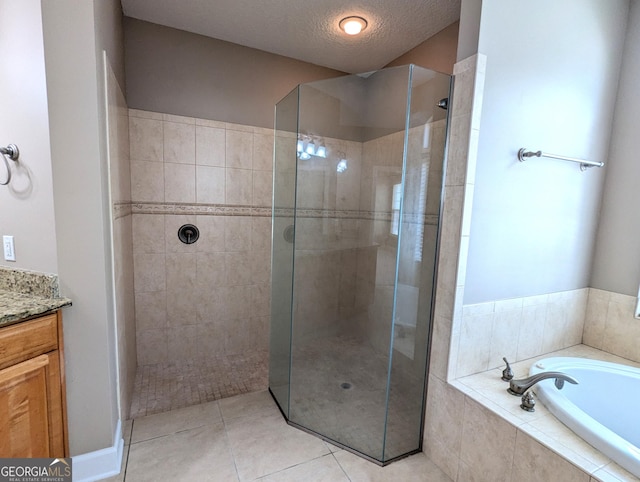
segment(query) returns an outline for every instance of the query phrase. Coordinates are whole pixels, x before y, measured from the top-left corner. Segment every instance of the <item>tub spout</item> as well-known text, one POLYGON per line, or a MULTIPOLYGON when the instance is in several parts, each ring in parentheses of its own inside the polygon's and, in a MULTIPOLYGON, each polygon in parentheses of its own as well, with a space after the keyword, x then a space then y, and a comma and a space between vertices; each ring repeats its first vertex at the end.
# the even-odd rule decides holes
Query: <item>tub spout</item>
POLYGON ((561 372, 555 372, 552 371, 548 372, 542 372, 521 380, 510 380, 510 386, 507 390, 510 394, 519 396, 521 395, 534 385, 542 380, 546 379, 555 378, 555 384, 558 389, 562 389, 565 381, 567 381, 573 384, 578 384, 578 381, 572 377, 561 372))

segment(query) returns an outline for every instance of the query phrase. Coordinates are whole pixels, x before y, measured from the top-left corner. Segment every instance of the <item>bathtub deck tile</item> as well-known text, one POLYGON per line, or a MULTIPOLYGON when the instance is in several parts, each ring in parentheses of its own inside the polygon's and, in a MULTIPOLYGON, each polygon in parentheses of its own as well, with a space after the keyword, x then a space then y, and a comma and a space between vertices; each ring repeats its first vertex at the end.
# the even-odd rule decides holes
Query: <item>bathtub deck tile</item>
MULTIPOLYGON (((450 384, 483 405, 489 410, 505 419, 520 431, 532 437, 557 454, 566 458, 573 464, 591 476, 592 482, 616 482, 621 481, 640 482, 639 478, 634 477, 613 462, 604 454, 590 445, 558 420, 537 398, 536 412, 532 414, 522 411, 519 407, 520 400, 516 397, 506 396, 506 383, 500 380, 501 369, 496 369, 453 380, 450 384)), ((571 347, 512 364, 512 368, 517 378, 528 377, 528 369, 535 360, 548 357, 582 357, 639 367, 639 364, 585 345, 576 345, 571 347)))
POLYGON ((547 416, 520 427, 518 428, 525 432, 558 454, 566 458, 586 472, 592 473, 611 462, 609 458, 583 440, 566 427, 552 415, 547 416))
MULTIPOLYGON (((465 392, 469 395, 472 396, 496 413, 502 416, 514 425, 518 426, 524 423, 528 423, 549 413, 542 403, 537 403, 535 412, 528 412, 520 409, 521 397, 510 395, 507 391, 509 384, 501 379, 501 369, 497 369, 459 379, 457 381, 472 390, 474 392, 465 392), (477 397, 482 396, 482 401, 477 397)), ((516 370, 516 377, 521 378, 516 370)))
POLYGON ((531 425, 558 441, 561 447, 565 447, 571 453, 579 454, 594 465, 594 469, 601 467, 610 462, 609 458, 593 447, 586 442, 558 420, 554 415, 550 414, 546 416, 531 422, 531 425))
POLYGON ((636 477, 618 465, 614 462, 611 463, 593 473, 593 480, 604 482, 640 482, 640 478, 636 477))

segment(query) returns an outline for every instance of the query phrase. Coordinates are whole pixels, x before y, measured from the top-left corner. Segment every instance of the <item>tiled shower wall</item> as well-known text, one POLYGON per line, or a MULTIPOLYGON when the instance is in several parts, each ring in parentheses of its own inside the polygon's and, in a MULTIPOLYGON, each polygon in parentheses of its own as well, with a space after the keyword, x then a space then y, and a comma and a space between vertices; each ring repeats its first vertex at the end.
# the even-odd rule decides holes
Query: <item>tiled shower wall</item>
POLYGON ((458 342, 454 379, 505 365, 501 357, 505 357, 511 362, 521 361, 582 343, 607 352, 640 363, 640 348, 637 341, 640 337, 640 320, 633 318, 637 298, 612 292, 590 288, 575 290, 463 306, 460 334, 453 340, 458 342))
POLYGON ((464 306, 457 350, 458 354, 455 374, 456 378, 484 371, 504 365, 502 358, 506 356, 510 362, 521 361, 582 343, 607 352, 640 363, 640 347, 637 342, 640 338, 640 321, 633 317, 637 299, 634 297, 592 288, 575 290, 464 306))
MULTIPOLYGON (((130 109, 129 113, 136 315, 139 365, 186 360, 267 348, 269 319, 271 226, 270 218, 273 142, 273 130, 130 109), (194 245, 185 245, 178 240, 177 229, 185 223, 194 224, 200 229, 200 238, 194 245)), ((391 198, 382 206, 375 205, 376 175, 384 190, 392 191, 386 177, 399 183, 401 171, 390 173, 386 154, 397 143, 401 157, 402 136, 398 134, 365 143, 325 139, 329 153, 345 155, 349 160, 348 170, 336 176, 335 168, 306 163, 299 174, 303 208, 298 220, 301 224, 299 243, 307 242, 316 254, 346 250, 347 258, 354 260, 351 250, 366 252, 371 243, 385 244, 375 227, 380 223, 387 238, 390 218, 377 221, 367 216, 355 223, 352 216, 343 214, 382 211, 390 217, 391 198), (353 240, 350 246, 313 246, 321 239, 329 239, 338 234, 353 240), (370 153, 366 167, 360 164, 363 149, 370 153), (313 210, 337 212, 335 218, 319 214, 313 210)), ((424 126, 413 133, 415 155, 429 166, 430 149, 441 150, 444 139, 444 122, 432 124, 431 146, 422 146, 424 126)), ((332 315, 322 317, 332 323, 339 321, 338 312, 352 311, 368 292, 365 288, 357 292, 358 283, 353 283, 353 293, 341 288, 339 296, 322 297, 338 302, 332 315)), ((435 165, 429 178, 437 179, 441 165, 435 165)), ((343 270, 346 264, 339 260, 331 265, 343 270)), ((317 298, 323 295, 316 290, 306 295, 317 298)), ((432 229, 428 211, 425 230, 432 229)), ((355 269, 352 276, 357 280, 360 273, 355 269)), ((376 299, 387 299, 379 292, 376 299)))
MULTIPOLYGON (((326 158, 314 157, 298 163, 295 175, 285 176, 279 171, 281 182, 286 180, 291 184, 278 186, 287 192, 296 193, 296 242, 294 292, 295 343, 306 342, 319 337, 350 333, 354 330, 352 319, 362 307, 356 305, 358 286, 363 284, 361 275, 363 270, 372 265, 375 270, 375 252, 371 253, 370 244, 360 242, 358 237, 361 223, 359 207, 360 193, 360 174, 362 167, 362 142, 329 138, 323 138, 327 152, 326 158), (336 167, 342 158, 348 161, 348 169, 338 173, 336 167)), ((290 138, 288 133, 278 133, 282 136, 277 144, 281 150, 291 147, 290 159, 295 159, 295 138, 290 138)), ((282 236, 283 229, 278 221, 275 236, 282 236)), ((293 217, 282 218, 284 225, 293 224, 293 217)), ((283 284, 283 289, 291 291, 291 282, 283 284)), ((290 252, 283 248, 282 255, 290 258, 290 252)))
MULTIPOLYGON (((404 132, 396 132, 363 143, 325 138, 328 155, 326 159, 314 158, 299 164, 297 173, 298 191, 296 246, 295 315, 297 340, 338 333, 366 337, 377 348, 387 353, 390 340, 389 322, 392 318, 398 236, 391 233, 393 185, 401 183, 404 132), (336 165, 342 156, 348 159, 348 169, 337 174, 336 165)), ((416 251, 430 253, 435 246, 445 133, 445 120, 441 120, 410 129, 407 165, 407 187, 404 198, 403 245, 401 249, 399 281, 416 306, 420 287, 422 262, 416 260, 416 251), (426 199, 426 210, 418 207, 426 199), (431 134, 425 137, 425 129, 431 134)))
POLYGON ((458 355, 455 368, 455 378, 481 372, 504 365, 503 356, 511 363, 537 356, 581 343, 582 339, 589 288, 576 290, 481 303, 463 306, 460 333, 452 342, 458 342, 457 351, 458 355))
POLYGON ((634 317, 637 300, 636 297, 621 294, 613 292, 590 288, 589 292, 583 336, 583 343, 593 347, 628 359, 640 363, 640 320, 634 317))
POLYGON ((268 342, 270 283, 270 208, 271 202, 273 130, 129 109, 136 317, 139 365, 206 358, 213 355, 235 354, 250 350, 266 350, 268 342), (196 243, 188 245, 179 241, 177 233, 182 224, 195 224, 201 235, 196 243))
MULTIPOLYGON (((360 209, 387 213, 387 220, 379 216, 374 219, 362 220, 360 237, 361 241, 377 247, 376 272, 370 277, 376 283, 371 288, 373 297, 368 316, 367 325, 361 328, 369 335, 372 345, 381 350, 388 350, 391 337, 389 322, 393 317, 393 302, 396 292, 398 297, 395 324, 394 347, 399 347, 403 333, 411 345, 415 342, 415 330, 428 326, 416 326, 419 297, 426 299, 431 290, 431 284, 440 205, 446 124, 444 119, 409 129, 407 139, 406 180, 403 197, 402 242, 398 249, 398 237, 390 233, 392 213, 389 209, 393 185, 401 182, 404 132, 399 132, 363 143, 363 157, 367 161, 362 165, 360 209), (396 291, 396 261, 398 266, 396 291)), ((421 347, 411 346, 407 353, 413 359, 413 350, 421 347)))

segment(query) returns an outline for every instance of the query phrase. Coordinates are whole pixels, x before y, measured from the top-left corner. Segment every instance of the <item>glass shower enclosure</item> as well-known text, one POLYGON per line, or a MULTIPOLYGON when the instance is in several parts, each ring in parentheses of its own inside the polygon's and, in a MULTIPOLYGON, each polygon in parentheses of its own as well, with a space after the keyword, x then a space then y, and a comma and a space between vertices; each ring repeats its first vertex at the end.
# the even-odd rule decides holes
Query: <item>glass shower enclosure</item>
POLYGON ((444 169, 447 111, 437 106, 440 100, 450 98, 451 76, 410 65, 300 85, 276 105, 275 123, 271 316, 269 389, 288 423, 383 465, 421 450, 438 234, 444 169))

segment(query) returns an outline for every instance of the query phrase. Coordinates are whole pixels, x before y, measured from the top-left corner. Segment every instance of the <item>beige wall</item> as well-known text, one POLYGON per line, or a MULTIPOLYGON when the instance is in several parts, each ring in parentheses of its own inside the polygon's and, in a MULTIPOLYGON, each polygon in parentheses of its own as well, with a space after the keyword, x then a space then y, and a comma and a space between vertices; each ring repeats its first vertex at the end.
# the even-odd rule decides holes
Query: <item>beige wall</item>
MULTIPOLYGON (((0 114, 0 126, 7 137, 2 144, 16 143, 21 151, 20 163, 13 164, 14 178, 10 187, 0 188, 0 201, 3 206, 2 233, 15 235, 17 262, 6 265, 59 274, 62 294, 73 299, 74 307, 64 310, 64 320, 69 423, 71 452, 77 454, 112 446, 117 417, 114 337, 110 284, 108 235, 104 215, 105 199, 103 195, 106 169, 103 163, 104 130, 98 121, 104 113, 99 92, 101 66, 97 60, 102 44, 118 45, 109 26, 119 23, 119 2, 98 2, 98 10, 91 3, 71 1, 49 2, 30 1, 16 2, 3 1, 0 5, 3 18, 11 19, 2 30, 2 57, 13 66, 5 72, 0 82, 4 108, 0 114), (95 22, 103 28, 96 39, 95 22)), ((109 47, 115 54, 118 48, 109 47)))
MULTIPOLYGON (((95 17, 96 38, 99 39, 100 48, 106 51, 116 80, 123 92, 126 92, 125 64, 124 53, 123 15, 120 1, 109 1, 94 1, 95 17)), ((102 59, 101 51, 98 58, 102 59)))
MULTIPOLYGON (((59 279, 62 293, 73 300, 73 306, 64 312, 68 415, 71 454, 75 455, 113 446, 118 417, 117 379, 113 291, 111 262, 106 127, 101 53, 108 40, 97 33, 112 34, 107 29, 95 27, 107 21, 102 8, 106 2, 87 2, 75 0, 61 0, 42 3, 50 130, 59 279)), ((118 9, 115 0, 110 5, 109 15, 117 15, 118 9)))
MULTIPOLYGON (((0 56, 7 67, 0 76, 0 145, 16 144, 21 152, 19 162, 9 161, 13 179, 9 185, 0 187, 0 235, 13 235, 15 239, 16 262, 4 261, 4 257, 0 257, 0 265, 52 273, 57 273, 56 243, 48 117, 41 7, 39 0, 27 0, 18 2, 11 0, 1 0, 0 14, 6 23, 0 31, 0 56)), ((0 158, 0 181, 6 180, 4 163, 0 158)))
POLYGON ((455 22, 434 35, 419 45, 402 55, 385 66, 385 68, 413 63, 414 64, 443 73, 452 74, 457 52, 459 28, 459 22, 455 22))
POLYGON ((481 13, 483 0, 461 0, 461 5, 459 25, 459 35, 457 41, 457 53, 456 60, 461 61, 477 53, 478 53, 478 46, 480 27, 481 13))
POLYGON ((568 0, 560 4, 551 0, 535 2, 501 0, 483 3, 478 50, 487 56, 486 79, 479 137, 465 298, 467 304, 537 295, 584 288, 589 284, 603 184, 608 167, 581 172, 575 163, 542 158, 519 163, 516 152, 522 147, 561 155, 598 161, 607 160, 629 4, 628 0, 619 0, 603 3, 599 0, 568 0), (556 9, 554 16, 547 15, 550 8, 556 9), (527 36, 521 35, 526 25, 527 36))
POLYGON ((632 0, 631 5, 618 94, 613 124, 611 143, 606 169, 607 173, 604 188, 602 210, 600 216, 596 249, 592 271, 591 282, 592 287, 628 295, 637 295, 640 279, 640 251, 637 246, 640 235, 640 210, 636 209, 640 202, 640 192, 635 181, 640 178, 640 165, 637 161, 637 125, 640 114, 640 98, 637 87, 640 83, 640 1, 632 0))
POLYGON ((126 96, 130 108, 264 127, 272 127, 274 120, 274 105, 298 84, 343 75, 341 72, 258 50, 126 17, 124 21, 127 87, 126 96))

